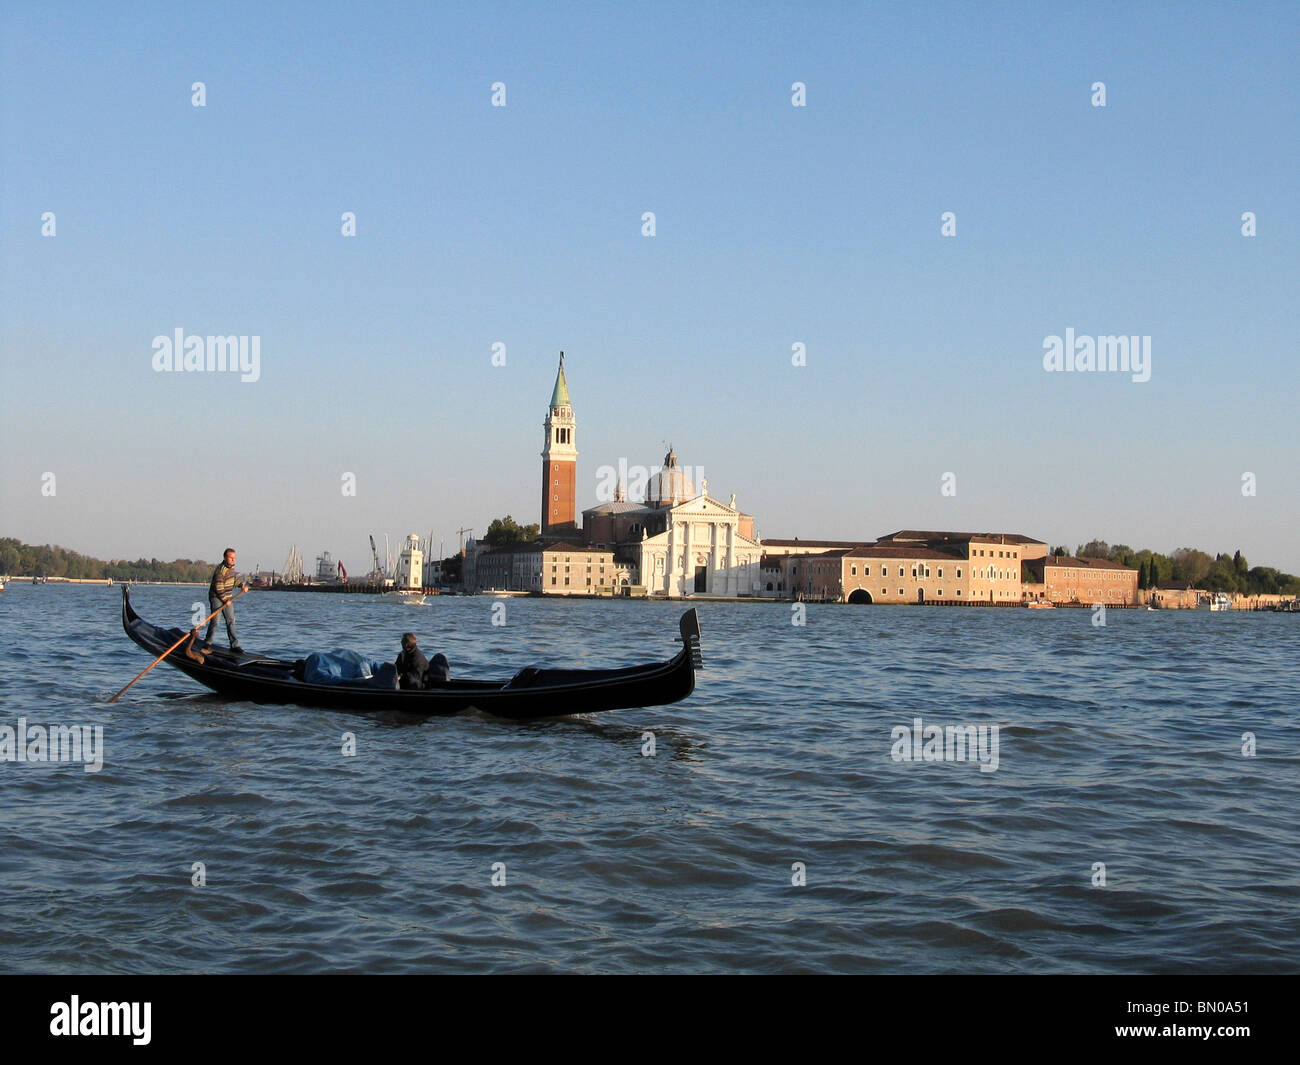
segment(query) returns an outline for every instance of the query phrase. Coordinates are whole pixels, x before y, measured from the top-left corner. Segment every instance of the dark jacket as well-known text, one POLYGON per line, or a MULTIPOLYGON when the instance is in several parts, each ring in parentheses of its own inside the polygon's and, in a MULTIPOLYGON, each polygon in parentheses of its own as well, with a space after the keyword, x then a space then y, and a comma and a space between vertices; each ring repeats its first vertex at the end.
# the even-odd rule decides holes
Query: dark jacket
POLYGON ((418 647, 409 652, 404 651, 400 652, 395 662, 395 666, 400 680, 400 686, 405 689, 422 689, 425 684, 426 675, 428 671, 428 661, 418 647))

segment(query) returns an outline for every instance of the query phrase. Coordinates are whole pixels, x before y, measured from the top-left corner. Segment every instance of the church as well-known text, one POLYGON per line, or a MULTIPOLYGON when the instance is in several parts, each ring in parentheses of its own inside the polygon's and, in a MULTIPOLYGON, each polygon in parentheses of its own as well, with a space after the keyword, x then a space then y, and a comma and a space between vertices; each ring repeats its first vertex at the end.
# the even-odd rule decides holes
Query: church
POLYGON ((583 511, 583 539, 587 544, 612 546, 616 556, 634 567, 641 585, 648 594, 675 598, 698 594, 735 597, 756 595, 759 585, 762 548, 754 532, 753 517, 737 509, 734 493, 727 504, 709 497, 706 477, 697 490, 670 447, 661 467, 650 477, 644 502, 629 502, 621 485, 614 500, 583 511))
POLYGON ((763 550, 754 528, 754 518, 738 509, 734 493, 727 504, 709 495, 707 477, 697 487, 671 447, 646 484, 644 500, 629 500, 621 482, 612 500, 582 511, 581 529, 577 521, 577 427, 562 354, 544 425, 545 435, 542 463, 540 542, 527 552, 528 562, 519 557, 523 545, 511 550, 512 563, 487 558, 498 553, 477 545, 472 566, 481 589, 489 573, 513 586, 500 590, 540 591, 544 594, 622 594, 677 598, 698 595, 745 597, 759 593, 763 550), (551 579, 552 555, 562 552, 570 566, 577 555, 596 566, 596 585, 583 570, 584 585, 567 585, 551 579), (534 554, 539 574, 521 572, 531 567, 534 554), (601 579, 607 571, 614 579, 607 585, 601 579))

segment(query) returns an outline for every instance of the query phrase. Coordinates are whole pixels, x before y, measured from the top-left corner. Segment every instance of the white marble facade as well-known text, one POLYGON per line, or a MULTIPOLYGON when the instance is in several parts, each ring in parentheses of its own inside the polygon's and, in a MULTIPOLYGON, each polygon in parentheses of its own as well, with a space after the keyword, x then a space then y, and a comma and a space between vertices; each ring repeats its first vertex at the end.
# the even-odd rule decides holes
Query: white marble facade
POLYGON ((703 494, 659 511, 666 519, 664 532, 642 538, 638 548, 639 582, 652 595, 663 595, 676 598, 698 594, 724 596, 755 595, 759 587, 761 548, 759 543, 740 534, 741 512, 703 494))

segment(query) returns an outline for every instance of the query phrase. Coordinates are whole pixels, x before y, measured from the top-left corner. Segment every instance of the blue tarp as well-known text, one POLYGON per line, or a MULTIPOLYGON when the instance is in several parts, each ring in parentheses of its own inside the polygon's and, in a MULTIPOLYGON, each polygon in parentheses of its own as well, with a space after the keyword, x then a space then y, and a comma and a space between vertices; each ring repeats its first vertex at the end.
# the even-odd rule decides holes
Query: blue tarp
POLYGON ((381 663, 368 660, 358 653, 347 649, 336 649, 329 652, 315 652, 305 659, 303 678, 307 683, 327 685, 351 685, 386 688, 397 688, 397 678, 395 666, 391 663, 381 663))

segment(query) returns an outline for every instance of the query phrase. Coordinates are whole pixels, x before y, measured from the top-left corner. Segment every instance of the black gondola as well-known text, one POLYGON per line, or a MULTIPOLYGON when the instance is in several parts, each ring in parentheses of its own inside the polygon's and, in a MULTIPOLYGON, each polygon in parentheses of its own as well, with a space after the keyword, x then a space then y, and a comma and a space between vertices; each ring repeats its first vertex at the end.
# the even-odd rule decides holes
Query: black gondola
MULTIPOLYGON (((324 709, 364 711, 388 710, 431 716, 449 716, 471 708, 503 718, 521 720, 669 704, 686 698, 694 689, 694 670, 701 667, 697 610, 689 609, 680 619, 682 649, 669 661, 614 669, 524 669, 510 679, 497 681, 453 679, 422 690, 397 690, 341 684, 331 685, 313 684, 302 681, 298 663, 246 653, 239 655, 217 648, 202 656, 194 652, 189 639, 167 656, 166 662, 220 694, 229 698, 264 703, 288 703, 324 709)), ((123 586, 122 623, 128 638, 156 657, 187 634, 183 628, 164 629, 146 622, 132 609, 128 589, 123 586)))

